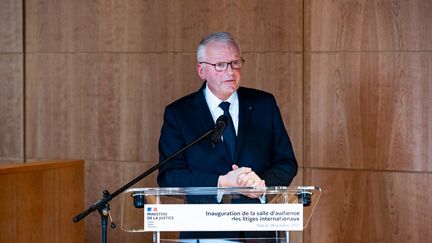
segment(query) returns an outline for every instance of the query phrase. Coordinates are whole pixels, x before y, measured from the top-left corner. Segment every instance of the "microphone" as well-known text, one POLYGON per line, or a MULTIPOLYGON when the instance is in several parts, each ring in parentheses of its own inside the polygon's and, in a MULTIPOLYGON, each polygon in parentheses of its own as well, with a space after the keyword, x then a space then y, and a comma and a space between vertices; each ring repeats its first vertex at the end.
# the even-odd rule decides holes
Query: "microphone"
MULTIPOLYGON (((103 198, 99 200, 92 205, 86 210, 85 210, 73 218, 73 222, 76 223, 83 219, 91 213, 97 210, 103 213, 100 213, 102 222, 102 233, 103 241, 106 234, 106 227, 107 217, 104 213, 106 210, 109 214, 109 202, 114 198, 127 189, 141 180, 146 177, 159 168, 164 164, 182 153, 197 143, 209 138, 211 136, 213 147, 219 142, 225 128, 228 122, 228 116, 222 115, 217 119, 216 123, 215 128, 210 130, 206 132, 196 139, 186 145, 168 157, 156 164, 146 171, 118 189, 115 192, 111 193, 106 190, 103 191, 103 198)), ((133 195, 135 207, 139 208, 141 204, 135 204, 135 197, 140 197, 140 194, 133 195)), ((110 227, 115 228, 115 224, 112 223, 110 227)), ((141 198, 138 198, 137 202, 139 202, 141 198)))
POLYGON ((222 134, 223 134, 224 130, 227 125, 228 121, 228 117, 224 115, 222 115, 217 119, 215 127, 213 130, 213 133, 211 138, 213 147, 217 145, 216 144, 220 142, 222 134))

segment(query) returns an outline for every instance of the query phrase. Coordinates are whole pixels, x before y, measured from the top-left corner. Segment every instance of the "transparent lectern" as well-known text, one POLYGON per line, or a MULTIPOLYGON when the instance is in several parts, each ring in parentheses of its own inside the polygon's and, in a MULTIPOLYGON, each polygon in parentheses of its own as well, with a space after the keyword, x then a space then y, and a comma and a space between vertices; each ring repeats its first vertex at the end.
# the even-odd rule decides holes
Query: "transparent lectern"
POLYGON ((312 186, 304 186, 300 187, 232 188, 202 187, 176 188, 134 188, 126 190, 123 194, 122 216, 121 225, 122 230, 130 232, 153 232, 153 242, 244 242, 245 239, 219 239, 215 240, 207 239, 161 239, 161 232, 200 231, 261 231, 274 232, 274 236, 270 239, 248 239, 247 242, 289 242, 289 231, 300 231, 306 228, 320 197, 321 188, 312 186), (240 199, 245 196, 257 198, 258 203, 243 204, 240 199))

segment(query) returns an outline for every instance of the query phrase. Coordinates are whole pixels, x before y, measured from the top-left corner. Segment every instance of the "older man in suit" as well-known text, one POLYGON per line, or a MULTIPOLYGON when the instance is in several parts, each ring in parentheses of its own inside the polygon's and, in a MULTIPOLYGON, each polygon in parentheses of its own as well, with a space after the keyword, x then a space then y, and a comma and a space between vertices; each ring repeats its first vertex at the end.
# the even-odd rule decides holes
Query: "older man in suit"
MULTIPOLYGON (((160 187, 248 187, 286 186, 290 184, 297 172, 297 164, 289 137, 283 123, 279 109, 273 95, 266 92, 248 88, 240 87, 241 71, 244 64, 239 45, 229 33, 223 32, 216 32, 208 35, 201 40, 197 52, 197 67, 198 75, 204 82, 199 90, 176 101, 167 106, 164 113, 164 119, 159 144, 160 162, 166 158, 214 127, 218 117, 224 114, 229 118, 222 137, 222 142, 214 146, 210 140, 205 140, 191 147, 187 151, 161 166, 157 180, 160 187)), ((189 233, 181 233, 181 238, 225 238, 254 237, 266 235, 261 233, 241 232, 201 232, 189 233)), ((245 203, 259 202, 258 195, 246 195, 238 202, 245 203)))

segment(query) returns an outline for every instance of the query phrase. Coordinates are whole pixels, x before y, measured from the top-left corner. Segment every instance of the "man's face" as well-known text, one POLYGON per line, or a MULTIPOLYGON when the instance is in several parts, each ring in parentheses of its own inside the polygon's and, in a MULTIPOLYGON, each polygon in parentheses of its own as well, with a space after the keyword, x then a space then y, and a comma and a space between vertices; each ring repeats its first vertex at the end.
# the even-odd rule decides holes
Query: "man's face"
MULTIPOLYGON (((222 100, 226 100, 233 93, 239 88, 241 75, 240 73, 240 69, 232 69, 231 65, 228 65, 227 69, 223 71, 216 71, 214 66, 207 64, 203 63, 197 65, 197 70, 199 75, 202 80, 206 80, 209 88, 212 93, 217 97, 222 100)), ((234 44, 215 41, 212 41, 206 45, 205 52, 205 60, 200 60, 212 64, 223 62, 229 62, 241 59, 240 54, 238 48, 234 44)))

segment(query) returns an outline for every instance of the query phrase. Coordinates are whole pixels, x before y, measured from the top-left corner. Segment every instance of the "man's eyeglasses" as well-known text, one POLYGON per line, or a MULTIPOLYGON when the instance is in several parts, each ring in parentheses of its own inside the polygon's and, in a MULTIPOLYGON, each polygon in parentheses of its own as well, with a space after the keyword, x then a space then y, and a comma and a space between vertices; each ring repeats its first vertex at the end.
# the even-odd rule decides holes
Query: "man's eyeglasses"
POLYGON ((243 58, 242 58, 238 60, 234 60, 230 62, 222 62, 214 63, 203 62, 199 62, 199 64, 206 64, 214 66, 215 70, 219 72, 224 71, 228 68, 228 64, 229 66, 230 64, 232 69, 237 69, 237 70, 242 68, 244 63, 245 62, 243 58))

